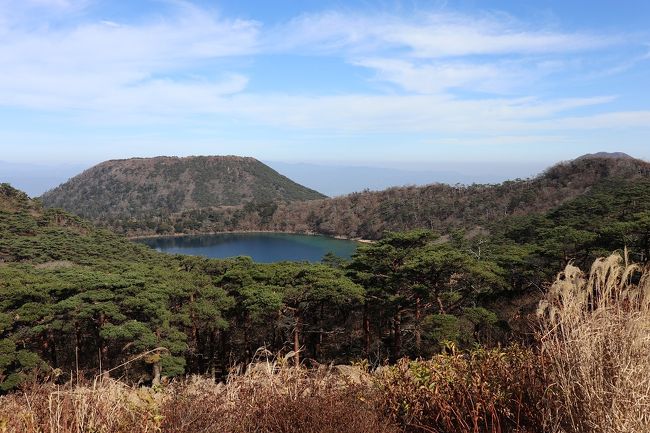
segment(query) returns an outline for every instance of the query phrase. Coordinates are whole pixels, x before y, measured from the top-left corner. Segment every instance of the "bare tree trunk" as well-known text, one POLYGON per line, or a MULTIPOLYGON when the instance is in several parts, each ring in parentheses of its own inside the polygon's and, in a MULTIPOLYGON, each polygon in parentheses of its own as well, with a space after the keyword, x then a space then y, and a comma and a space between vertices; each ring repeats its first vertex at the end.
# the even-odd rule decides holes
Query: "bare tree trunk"
POLYGON ((394 347, 393 354, 394 360, 398 360, 401 355, 402 349, 402 343, 401 320, 401 311, 399 308, 395 314, 393 321, 394 333, 394 347))
POLYGON ((442 314, 446 314, 446 311, 442 302, 442 300, 437 291, 436 292, 436 300, 438 304, 439 308, 439 313, 442 314))
POLYGON ((416 298, 415 321, 415 343, 417 355, 420 356, 421 352, 421 301, 419 297, 416 298))
POLYGON ((100 370, 102 370, 102 378, 107 380, 110 376, 110 372, 111 366, 109 363, 108 351, 108 347, 102 340, 100 351, 100 357, 101 357, 100 361, 101 365, 100 370))
MULTIPOLYGON (((196 354, 200 352, 199 347, 197 323, 193 308, 194 304, 195 300, 194 293, 190 293, 190 305, 192 308, 190 308, 190 320, 192 324, 191 327, 191 347, 193 348, 192 355, 190 358, 190 369, 196 370, 200 371, 201 367, 197 358, 196 354)), ((188 268, 185 270, 189 272, 188 268)))
POLYGON ((75 369, 77 384, 79 384, 79 355, 80 335, 80 330, 78 322, 75 322, 75 369))
POLYGON ((56 341, 54 336, 54 332, 48 329, 47 336, 44 341, 44 348, 49 350, 49 355, 53 369, 58 367, 58 363, 56 347, 56 341))
POLYGON ((324 324, 323 326, 324 307, 322 303, 320 306, 319 327, 318 340, 316 345, 315 356, 318 361, 322 358, 322 347, 324 336, 324 324))
POLYGON ((209 356, 208 367, 209 373, 213 380, 216 380, 215 351, 216 352, 215 346, 218 339, 216 331, 212 330, 209 336, 209 352, 208 350, 209 356))
POLYGON ((152 365, 152 375, 153 377, 152 382, 152 386, 160 385, 161 377, 161 362, 158 358, 152 365))
POLYGON ((103 338, 102 338, 100 333, 103 326, 106 321, 104 313, 100 313, 97 330, 97 336, 99 343, 99 362, 100 366, 99 370, 102 377, 107 379, 109 376, 109 372, 110 368, 108 354, 108 346, 103 338))
POLYGON ((370 354, 370 326, 368 306, 367 302, 368 301, 364 302, 363 317, 363 321, 364 343, 364 352, 367 359, 370 354))
POLYGON ((300 316, 297 310, 294 314, 295 319, 294 336, 294 365, 299 368, 300 364, 300 354, 299 356, 300 348, 300 335, 301 331, 302 323, 300 316))

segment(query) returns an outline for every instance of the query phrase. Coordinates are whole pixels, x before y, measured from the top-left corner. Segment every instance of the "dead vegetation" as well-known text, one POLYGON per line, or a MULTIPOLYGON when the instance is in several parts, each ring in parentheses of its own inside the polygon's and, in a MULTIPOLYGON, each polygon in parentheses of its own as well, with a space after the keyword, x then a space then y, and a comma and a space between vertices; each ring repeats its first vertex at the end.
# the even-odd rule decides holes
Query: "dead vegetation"
POLYGON ((126 431, 184 433, 204 432, 363 433, 434 432, 533 432, 540 419, 533 398, 540 398, 542 387, 532 388, 535 362, 531 351, 518 348, 506 350, 478 351, 469 356, 459 353, 440 355, 429 361, 404 361, 370 374, 360 365, 347 368, 324 367, 314 370, 291 367, 288 360, 280 359, 253 364, 243 373, 234 372, 225 384, 198 377, 153 388, 130 387, 114 380, 99 380, 89 384, 59 386, 48 384, 27 387, 21 392, 0 398, 0 432, 20 432, 75 433, 82 432, 115 433, 126 431))
POLYGON ((450 353, 438 355, 427 361, 414 361, 402 360, 394 367, 386 370, 377 381, 382 392, 381 401, 384 410, 394 422, 410 432, 465 432, 469 433, 480 432, 540 432, 544 421, 542 408, 545 386, 539 368, 539 359, 533 351, 515 345, 504 350, 496 349, 489 350, 477 349, 469 353, 450 353))
POLYGON ((0 432, 46 432, 50 433, 95 432, 101 433, 144 432, 192 433, 197 432, 238 432, 391 433, 401 431, 378 410, 380 394, 371 386, 353 383, 328 370, 310 371, 273 362, 230 377, 227 383, 216 383, 207 379, 196 377, 162 387, 148 388, 132 388, 111 379, 79 386, 36 385, 14 394, 0 398, 0 432))
POLYGON ((567 266, 554 283, 546 300, 541 303, 539 312, 543 317, 544 330, 541 339, 541 351, 547 362, 546 371, 554 401, 559 405, 556 412, 550 414, 549 419, 558 431, 592 433, 645 432, 650 430, 650 271, 628 262, 626 255, 614 254, 609 257, 596 260, 588 275, 571 265, 567 266))
POLYGON ((235 432, 393 433, 402 432, 468 433, 537 432, 561 433, 650 432, 650 271, 628 262, 624 254, 597 260, 587 275, 571 264, 559 275, 539 309, 542 327, 538 349, 513 346, 503 349, 478 349, 462 353, 449 345, 444 353, 427 360, 402 361, 369 374, 362 365, 346 368, 323 367, 312 370, 290 366, 288 358, 263 359, 242 371, 233 371, 225 383, 194 377, 151 388, 130 387, 118 381, 104 380, 78 385, 35 384, 0 398, 0 433, 158 432, 235 432))

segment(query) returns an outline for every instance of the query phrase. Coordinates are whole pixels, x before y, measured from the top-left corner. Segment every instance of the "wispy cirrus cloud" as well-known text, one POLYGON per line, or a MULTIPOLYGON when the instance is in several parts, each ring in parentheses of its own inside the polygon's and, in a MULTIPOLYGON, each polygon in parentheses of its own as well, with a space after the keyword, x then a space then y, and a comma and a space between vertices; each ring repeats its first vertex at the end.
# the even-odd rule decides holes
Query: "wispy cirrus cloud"
MULTIPOLYGON (((219 102, 213 100, 219 89, 226 89, 220 96, 245 91, 249 76, 219 62, 232 57, 281 54, 301 54, 337 56, 352 65, 375 71, 374 80, 392 83, 412 94, 445 94, 451 89, 507 93, 534 79, 552 73, 560 62, 527 60, 526 56, 535 53, 562 53, 594 49, 615 43, 616 37, 528 29, 508 16, 490 15, 475 17, 449 13, 429 13, 411 17, 333 12, 300 16, 270 29, 252 20, 227 19, 185 1, 177 1, 169 14, 132 23, 121 23, 108 20, 83 20, 60 27, 41 26, 24 28, 19 23, 0 37, 0 105, 42 109, 111 109, 111 102, 120 101, 120 108, 160 107, 162 102, 172 102, 170 95, 176 95, 177 111, 185 110, 189 113, 214 111, 219 102), (179 89, 187 90, 187 97, 180 97, 179 89), (204 103, 206 98, 212 98, 213 104, 204 103), (238 81, 233 90, 233 76, 238 81), (477 60, 474 55, 488 56, 477 60)), ((40 6, 58 9, 82 9, 88 5, 88 0, 27 0, 23 8, 40 6)), ((15 1, 1 0, 5 9, 15 1)))
POLYGON ((274 43, 285 49, 304 49, 317 52, 340 52, 344 50, 353 55, 392 49, 408 57, 432 59, 481 55, 500 55, 515 54, 522 55, 577 52, 602 48, 621 42, 621 36, 557 31, 531 28, 505 14, 488 14, 472 16, 446 12, 420 13, 407 18, 386 14, 370 14, 331 12, 303 15, 292 20, 280 29, 274 43))
MULTIPOLYGON (((113 126, 117 136, 122 126, 140 122, 150 128, 174 125, 179 134, 194 127, 233 122, 248 127, 272 128, 282 131, 302 130, 320 134, 377 134, 394 133, 439 135, 453 142, 453 136, 474 135, 476 142, 486 143, 519 137, 558 137, 571 137, 570 132, 602 128, 644 128, 648 121, 647 110, 607 111, 607 107, 618 99, 607 90, 587 92, 576 98, 568 92, 539 92, 532 84, 563 74, 572 77, 588 76, 589 65, 578 60, 629 42, 629 36, 558 30, 529 25, 500 12, 466 15, 445 11, 405 14, 326 11, 298 16, 273 26, 252 20, 227 17, 185 1, 166 2, 164 13, 139 16, 127 21, 83 12, 93 4, 88 0, 0 0, 0 107, 65 114, 70 124, 113 126), (360 90, 324 93, 320 88, 278 91, 271 86, 253 91, 249 85, 266 72, 253 67, 258 56, 295 59, 295 65, 320 56, 335 59, 357 75, 360 90), (22 18, 36 9, 50 11, 39 15, 42 22, 22 18), (48 16, 57 22, 49 26, 48 16), (65 18, 74 11, 74 19, 65 18)), ((245 138, 247 127, 236 132, 245 138)))
POLYGON ((238 94, 224 100, 221 109, 225 110, 232 116, 259 124, 264 124, 289 129, 307 129, 361 133, 373 133, 408 132, 457 134, 474 131, 485 134, 509 132, 537 129, 534 124, 575 109, 597 106, 611 102, 615 97, 607 96, 584 98, 572 98, 543 101, 533 98, 498 98, 474 100, 460 100, 447 95, 367 95, 359 94, 311 97, 294 95, 238 94))
MULTIPOLYGON (((246 78, 214 65, 218 60, 250 54, 255 51, 260 27, 257 22, 233 19, 224 19, 185 3, 174 15, 155 18, 136 24, 97 20, 53 27, 47 25, 22 27, 19 22, 11 24, 10 31, 0 34, 0 105, 49 110, 113 108, 105 102, 120 100, 126 103, 128 94, 132 106, 141 108, 151 104, 145 102, 184 102, 183 108, 192 107, 192 96, 202 95, 227 94, 244 89, 246 78), (151 99, 155 93, 161 96, 158 101, 151 99), (181 96, 179 90, 185 91, 185 96, 181 96)), ((60 7, 81 7, 69 1, 30 0, 34 5, 41 2, 60 7)))
POLYGON ((425 94, 446 92, 454 89, 492 94, 508 94, 524 88, 534 81, 539 80, 563 69, 563 65, 559 62, 518 59, 493 60, 489 62, 456 60, 431 62, 423 62, 400 58, 383 58, 364 58, 352 61, 355 65, 370 69, 375 73, 374 80, 391 83, 408 92, 425 94))
POLYGON ((593 52, 615 46, 626 39, 620 35, 606 35, 584 32, 569 32, 535 28, 504 14, 485 14, 474 16, 445 12, 429 12, 406 18, 392 15, 327 12, 297 17, 285 25, 275 39, 271 38, 274 44, 284 49, 324 55, 342 55, 351 63, 375 71, 374 79, 394 84, 408 92, 423 93, 444 92, 453 88, 492 93, 509 93, 564 69, 562 58, 593 52))

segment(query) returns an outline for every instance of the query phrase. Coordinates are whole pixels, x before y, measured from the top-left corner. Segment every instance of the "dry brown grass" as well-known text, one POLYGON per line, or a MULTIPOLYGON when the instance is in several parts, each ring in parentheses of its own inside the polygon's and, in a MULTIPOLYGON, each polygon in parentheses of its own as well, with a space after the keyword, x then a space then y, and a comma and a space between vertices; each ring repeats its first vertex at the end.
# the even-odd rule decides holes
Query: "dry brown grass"
POLYGON ((196 377, 189 380, 157 388, 133 388, 116 381, 106 380, 89 385, 75 386, 36 385, 14 394, 0 398, 0 433, 76 433, 162 432, 169 433, 222 432, 243 433, 263 432, 274 433, 396 433, 400 430, 377 409, 379 393, 367 383, 355 383, 328 370, 311 371, 270 363, 256 365, 244 374, 233 374, 226 384, 216 384, 210 380, 196 377))
POLYGON ((554 431, 587 433, 650 432, 650 271, 629 263, 624 255, 614 254, 609 257, 596 260, 587 275, 571 264, 559 274, 546 299, 540 305, 539 313, 543 318, 543 333, 541 337, 542 355, 549 361, 544 367, 551 383, 549 399, 557 403, 557 408, 548 412, 547 420, 554 431))
POLYGON ((35 432, 63 433, 102 432, 111 433, 136 431, 141 432, 158 432, 162 420, 157 409, 161 397, 151 390, 130 388, 118 381, 106 380, 93 384, 74 386, 38 385, 30 386, 21 392, 0 398, 0 432, 15 433, 21 432, 28 433, 35 432))
POLYGON ((156 432, 175 433, 216 432, 249 433, 257 432, 280 433, 378 433, 417 432, 491 433, 536 431, 533 427, 540 422, 536 401, 543 387, 536 384, 535 358, 531 351, 518 348, 505 350, 476 351, 471 354, 453 353, 439 356, 429 361, 402 361, 373 375, 353 366, 312 370, 290 367, 287 362, 267 362, 255 364, 245 372, 234 372, 225 384, 198 377, 156 388, 133 388, 116 381, 108 380, 77 386, 36 385, 0 399, 0 433, 81 433, 156 432))
POLYGON ((504 350, 499 349, 487 350, 478 349, 468 353, 454 353, 435 356, 429 361, 414 361, 402 360, 394 367, 388 369, 378 380, 383 392, 383 402, 385 410, 393 420, 410 432, 487 433, 516 432, 541 432, 543 421, 542 401, 545 387, 539 366, 539 358, 532 350, 512 346, 504 350))
POLYGON ((366 383, 354 383, 325 369, 313 371, 285 366, 271 362, 257 364, 245 373, 231 376, 226 384, 216 385, 212 382, 198 379, 190 383, 170 387, 168 398, 162 406, 162 413, 165 418, 162 430, 169 433, 220 432, 245 433, 249 432, 360 433, 397 433, 398 429, 377 410, 379 394, 366 383))

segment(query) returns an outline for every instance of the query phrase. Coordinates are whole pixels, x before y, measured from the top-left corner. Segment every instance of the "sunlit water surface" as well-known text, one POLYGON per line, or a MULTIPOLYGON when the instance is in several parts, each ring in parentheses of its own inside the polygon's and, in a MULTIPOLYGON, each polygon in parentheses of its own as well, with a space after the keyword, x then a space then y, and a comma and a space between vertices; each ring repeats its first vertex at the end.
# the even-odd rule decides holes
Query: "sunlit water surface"
POLYGON ((354 252, 359 244, 355 241, 343 240, 329 237, 278 233, 223 233, 225 234, 195 235, 138 239, 136 241, 147 245, 159 251, 172 254, 181 254, 202 256, 212 258, 224 258, 238 256, 250 256, 255 262, 268 263, 283 261, 302 261, 317 262, 321 260, 326 253, 331 252, 340 257, 349 258, 354 252))

